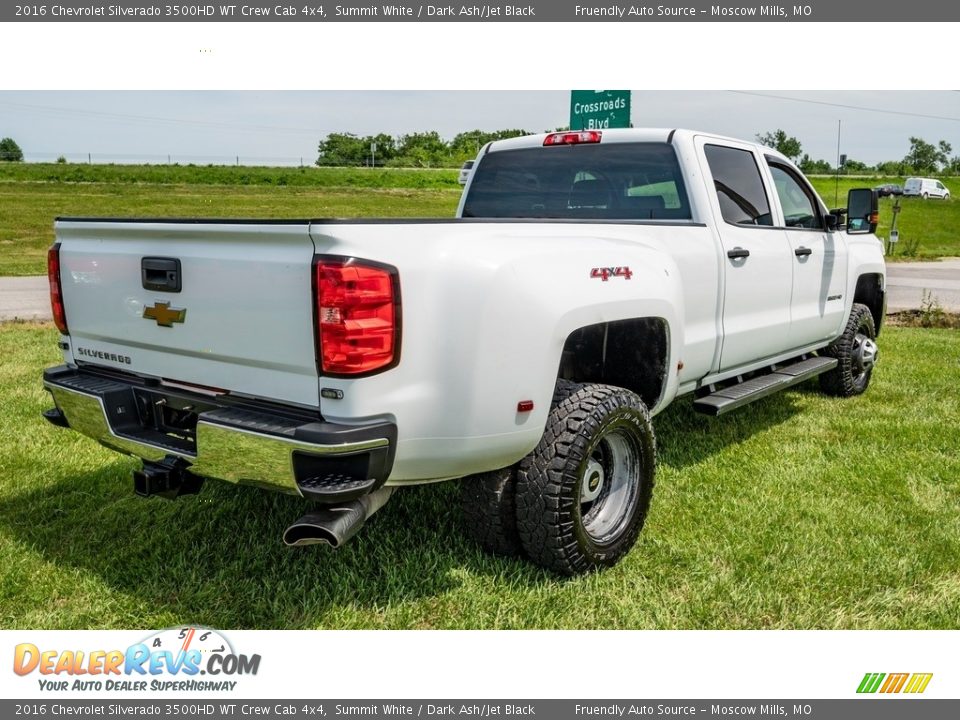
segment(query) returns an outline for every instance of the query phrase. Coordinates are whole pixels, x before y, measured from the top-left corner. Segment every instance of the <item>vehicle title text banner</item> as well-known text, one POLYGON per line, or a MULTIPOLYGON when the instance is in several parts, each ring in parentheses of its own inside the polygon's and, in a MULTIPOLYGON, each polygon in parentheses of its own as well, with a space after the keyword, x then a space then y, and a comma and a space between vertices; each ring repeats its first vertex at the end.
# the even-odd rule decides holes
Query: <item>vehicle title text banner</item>
POLYGON ((710 718, 743 716, 801 718, 816 720, 901 720, 908 715, 913 720, 940 720, 960 714, 960 700, 909 700, 909 711, 905 711, 901 703, 848 700, 755 700, 629 700, 562 700, 402 699, 386 700, 332 699, 240 700, 209 695, 179 700, 129 700, 125 699, 0 701, 0 714, 9 718, 28 716, 48 717, 65 716, 101 717, 140 716, 199 718, 214 720, 251 717, 281 719, 325 717, 352 720, 393 716, 458 720, 475 720, 479 718, 507 719, 517 717, 538 717, 553 720, 588 720, 592 718, 664 718, 689 717, 710 718))
POLYGON ((55 2, 41 1, 32 3, 3 4, 0 8, 0 21, 7 22, 228 22, 644 22, 934 22, 960 21, 960 4, 926 0, 904 3, 887 0, 807 0, 801 4, 756 4, 748 2, 704 2, 699 0, 653 4, 575 0, 539 0, 511 3, 366 3, 355 0, 342 0, 338 3, 303 0, 282 3, 264 2, 168 3, 143 0, 62 0, 55 2))

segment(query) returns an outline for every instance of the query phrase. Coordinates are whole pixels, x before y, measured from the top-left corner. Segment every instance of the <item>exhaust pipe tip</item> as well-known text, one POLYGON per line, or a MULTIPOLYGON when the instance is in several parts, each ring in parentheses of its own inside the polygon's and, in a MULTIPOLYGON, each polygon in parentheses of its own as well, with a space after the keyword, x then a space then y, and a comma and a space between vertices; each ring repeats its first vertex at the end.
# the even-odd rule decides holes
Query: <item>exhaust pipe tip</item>
POLYGON ((286 529, 283 534, 283 543, 290 547, 304 547, 319 544, 325 544, 335 549, 341 545, 349 538, 338 535, 327 527, 327 517, 325 513, 317 512, 305 515, 286 529))
POLYGON ((353 536, 377 510, 383 506, 393 492, 393 488, 382 488, 373 493, 347 503, 322 507, 306 514, 286 529, 283 534, 283 544, 292 547, 301 547, 319 544, 326 544, 335 549, 339 547, 353 536))

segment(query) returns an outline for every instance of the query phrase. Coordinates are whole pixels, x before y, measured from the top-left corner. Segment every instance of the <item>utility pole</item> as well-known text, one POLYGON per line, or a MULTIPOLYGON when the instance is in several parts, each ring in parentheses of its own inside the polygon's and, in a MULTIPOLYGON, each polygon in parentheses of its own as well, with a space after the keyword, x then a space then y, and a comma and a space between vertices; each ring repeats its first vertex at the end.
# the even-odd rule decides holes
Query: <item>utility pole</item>
POLYGON ((838 206, 839 202, 839 183, 840 165, 841 129, 841 120, 838 119, 837 151, 837 158, 835 182, 835 206, 838 206))

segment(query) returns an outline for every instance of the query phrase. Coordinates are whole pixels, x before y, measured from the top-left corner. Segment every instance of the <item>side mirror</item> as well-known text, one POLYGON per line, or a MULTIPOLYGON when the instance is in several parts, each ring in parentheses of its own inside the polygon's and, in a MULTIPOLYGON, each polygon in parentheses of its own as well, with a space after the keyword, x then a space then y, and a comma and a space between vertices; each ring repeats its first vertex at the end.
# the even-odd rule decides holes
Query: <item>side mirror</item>
POLYGON ((827 232, 837 231, 842 223, 842 211, 836 210, 831 210, 831 212, 824 217, 827 232))
POLYGON ((847 209, 848 213, 847 234, 870 234, 876 231, 879 219, 878 208, 878 192, 871 189, 851 189, 848 194, 847 209))

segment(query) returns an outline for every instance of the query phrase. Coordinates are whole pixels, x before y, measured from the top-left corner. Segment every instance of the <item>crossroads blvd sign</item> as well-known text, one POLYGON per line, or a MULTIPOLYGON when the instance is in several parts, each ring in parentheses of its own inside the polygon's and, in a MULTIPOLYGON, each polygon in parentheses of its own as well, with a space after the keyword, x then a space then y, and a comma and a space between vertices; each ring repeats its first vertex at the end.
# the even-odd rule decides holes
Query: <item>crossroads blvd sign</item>
POLYGON ((572 90, 571 94, 570 117, 570 130, 581 130, 630 127, 630 90, 572 90))

